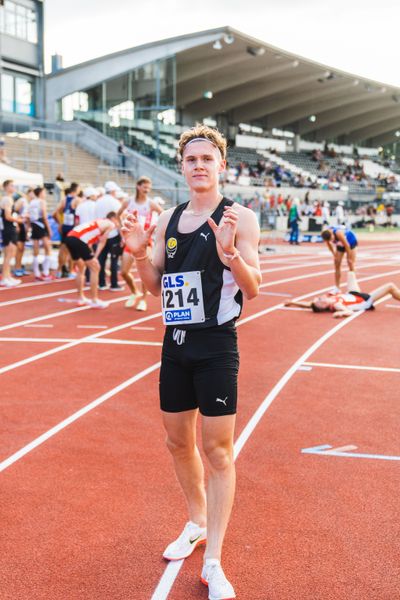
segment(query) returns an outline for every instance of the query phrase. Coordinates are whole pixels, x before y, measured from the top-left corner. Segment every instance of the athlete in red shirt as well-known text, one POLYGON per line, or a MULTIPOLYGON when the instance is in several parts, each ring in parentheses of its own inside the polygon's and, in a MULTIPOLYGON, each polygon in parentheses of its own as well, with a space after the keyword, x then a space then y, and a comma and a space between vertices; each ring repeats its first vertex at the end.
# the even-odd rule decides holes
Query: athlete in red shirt
POLYGON ((76 279, 79 298, 78 305, 89 305, 93 308, 106 308, 109 304, 98 299, 98 281, 100 266, 98 260, 98 256, 106 244, 108 235, 111 231, 119 226, 119 219, 115 212, 110 212, 105 219, 98 219, 75 227, 70 231, 65 240, 65 244, 69 251, 77 269, 77 275, 76 279), (90 300, 85 297, 83 292, 84 282, 84 271, 87 266, 90 271, 90 284, 92 299, 90 300), (95 252, 93 253, 92 246, 97 245, 95 252))
POLYGON ((334 318, 338 318, 351 316, 355 312, 363 310, 369 310, 374 308, 374 302, 388 295, 394 299, 400 301, 400 289, 390 282, 385 284, 373 291, 369 294, 361 292, 354 273, 349 272, 348 283, 348 287, 349 291, 345 293, 330 293, 314 298, 312 302, 305 302, 289 301, 284 304, 288 307, 293 306, 312 310, 315 312, 332 312, 334 318))

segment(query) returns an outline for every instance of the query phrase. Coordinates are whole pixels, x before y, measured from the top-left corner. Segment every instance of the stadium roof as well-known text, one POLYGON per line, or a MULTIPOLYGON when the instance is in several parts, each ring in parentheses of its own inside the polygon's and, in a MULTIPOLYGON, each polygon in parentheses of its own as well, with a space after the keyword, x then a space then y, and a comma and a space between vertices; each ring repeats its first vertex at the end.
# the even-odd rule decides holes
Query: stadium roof
POLYGON ((249 36, 230 27, 215 29, 162 40, 95 59, 60 71, 48 76, 48 97, 51 101, 74 91, 85 88, 162 57, 176 55, 177 73, 176 105, 185 123, 216 115, 224 115, 229 124, 248 123, 257 124, 268 130, 275 128, 290 130, 304 138, 318 141, 335 140, 341 143, 360 143, 377 146, 396 141, 396 132, 400 130, 400 88, 377 82, 332 68, 290 53, 249 36))

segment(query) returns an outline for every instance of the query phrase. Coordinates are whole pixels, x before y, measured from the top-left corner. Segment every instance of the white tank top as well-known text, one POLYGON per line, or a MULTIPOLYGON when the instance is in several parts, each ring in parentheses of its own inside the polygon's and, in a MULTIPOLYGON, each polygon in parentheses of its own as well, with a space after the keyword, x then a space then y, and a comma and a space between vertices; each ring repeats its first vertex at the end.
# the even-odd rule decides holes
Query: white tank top
POLYGON ((145 227, 143 229, 148 229, 152 225, 154 221, 154 217, 149 198, 148 197, 144 203, 138 203, 134 197, 132 197, 129 202, 127 209, 130 212, 136 210, 138 214, 138 222, 145 227))
POLYGON ((39 219, 43 218, 43 212, 41 204, 41 201, 38 199, 34 199, 29 202, 28 212, 30 221, 34 223, 35 222, 39 221, 39 219))

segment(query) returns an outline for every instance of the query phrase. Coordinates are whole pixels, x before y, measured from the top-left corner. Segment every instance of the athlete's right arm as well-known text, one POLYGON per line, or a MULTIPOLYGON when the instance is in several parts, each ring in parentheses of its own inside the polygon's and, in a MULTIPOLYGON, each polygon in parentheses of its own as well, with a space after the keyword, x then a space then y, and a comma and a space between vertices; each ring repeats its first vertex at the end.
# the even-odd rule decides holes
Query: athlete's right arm
POLYGON ((326 241, 326 243, 329 249, 333 256, 335 256, 336 252, 334 245, 330 241, 326 241))
POLYGON ((292 301, 288 301, 284 303, 285 308, 286 307, 295 307, 307 309, 310 309, 312 304, 311 302, 292 301))
POLYGON ((143 227, 134 221, 134 217, 130 215, 125 219, 122 227, 121 232, 129 247, 129 237, 135 238, 132 242, 132 252, 136 259, 136 264, 140 278, 147 289, 155 296, 159 296, 161 292, 161 277, 164 270, 165 262, 165 232, 170 218, 174 209, 169 209, 161 214, 156 228, 152 227, 144 233, 143 227), (155 243, 152 258, 148 257, 147 252, 147 247, 151 234, 155 230, 155 243))

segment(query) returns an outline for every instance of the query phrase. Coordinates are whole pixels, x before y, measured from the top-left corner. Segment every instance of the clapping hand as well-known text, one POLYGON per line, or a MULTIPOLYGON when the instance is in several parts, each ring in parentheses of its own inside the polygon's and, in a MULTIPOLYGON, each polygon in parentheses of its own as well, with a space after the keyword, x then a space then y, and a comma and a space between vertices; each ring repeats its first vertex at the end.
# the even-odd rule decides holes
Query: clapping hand
POLYGON ((238 212, 231 206, 225 206, 223 215, 218 226, 212 218, 208 218, 208 223, 214 234, 218 245, 223 253, 229 254, 235 252, 235 239, 237 231, 238 217, 238 212))
POLYGON ((146 251, 156 226, 154 225, 145 231, 143 225, 138 222, 138 214, 136 210, 127 214, 127 215, 123 221, 121 230, 121 234, 129 251, 135 256, 143 255, 146 251))

